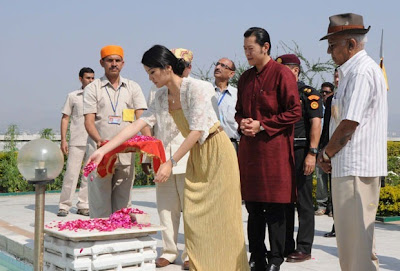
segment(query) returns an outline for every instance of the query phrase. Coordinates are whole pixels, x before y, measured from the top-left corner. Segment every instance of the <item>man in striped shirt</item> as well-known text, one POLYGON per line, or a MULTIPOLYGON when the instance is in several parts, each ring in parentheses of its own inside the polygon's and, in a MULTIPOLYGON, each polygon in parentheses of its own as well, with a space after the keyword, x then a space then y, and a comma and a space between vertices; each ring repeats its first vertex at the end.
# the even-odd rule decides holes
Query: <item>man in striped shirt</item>
POLYGON ((377 64, 369 57, 364 49, 365 35, 369 30, 364 28, 362 16, 355 14, 350 13, 331 16, 327 35, 322 38, 328 40, 328 52, 339 67, 339 85, 332 102, 330 128, 330 139, 328 144, 318 157, 318 162, 325 172, 332 172, 332 194, 335 213, 335 223, 339 258, 342 270, 361 270, 366 271, 379 269, 379 264, 375 253, 374 240, 374 224, 379 198, 380 183, 379 178, 387 175, 387 97, 385 81, 381 70, 377 64))

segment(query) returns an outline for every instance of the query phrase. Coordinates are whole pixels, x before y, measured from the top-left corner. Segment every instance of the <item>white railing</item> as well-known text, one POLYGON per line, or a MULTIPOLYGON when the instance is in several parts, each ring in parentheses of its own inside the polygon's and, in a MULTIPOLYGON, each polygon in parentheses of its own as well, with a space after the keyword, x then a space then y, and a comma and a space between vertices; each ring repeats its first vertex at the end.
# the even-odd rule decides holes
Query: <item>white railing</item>
MULTIPOLYGON (((16 143, 18 149, 19 149, 26 143, 30 141, 41 137, 40 136, 39 134, 35 134, 33 135, 21 135, 17 136, 16 143)), ((3 151, 6 143, 5 137, 4 135, 0 135, 0 151, 3 151)), ((388 137, 388 141, 400 141, 400 137, 388 137)), ((60 143, 61 137, 60 135, 55 135, 54 137, 55 139, 53 140, 57 143, 60 143)))
MULTIPOLYGON (((18 135, 15 141, 16 141, 16 145, 19 150, 25 143, 26 143, 32 140, 40 138, 40 135, 38 134, 35 134, 31 135, 18 135)), ((5 135, 0 135, 0 151, 4 151, 4 147, 7 142, 6 138, 5 140, 5 135)), ((59 135, 54 135, 54 140, 56 143, 60 143, 61 139, 61 136, 59 135)))

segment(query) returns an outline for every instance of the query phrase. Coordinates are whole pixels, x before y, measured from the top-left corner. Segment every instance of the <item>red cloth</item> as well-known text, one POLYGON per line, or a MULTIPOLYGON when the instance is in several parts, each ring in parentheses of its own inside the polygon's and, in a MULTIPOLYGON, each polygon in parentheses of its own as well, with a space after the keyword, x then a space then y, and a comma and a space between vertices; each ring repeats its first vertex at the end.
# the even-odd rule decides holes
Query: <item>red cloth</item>
POLYGON ((278 63, 271 59, 258 74, 255 67, 248 70, 242 74, 238 83, 238 98, 235 118, 238 123, 244 118, 251 118, 259 121, 266 130, 257 133, 255 137, 241 136, 238 154, 240 171, 242 198, 247 201, 275 203, 289 203, 295 201, 295 173, 293 143, 294 125, 301 117, 301 108, 296 79, 290 69, 278 63))
MULTIPOLYGON (((163 145, 161 141, 155 138, 146 136, 135 136, 122 144, 113 150, 109 152, 105 155, 100 163, 97 168, 98 173, 101 177, 105 177, 108 174, 112 174, 114 170, 114 165, 116 161, 117 157, 117 153, 123 153, 140 151, 142 156, 144 153, 153 158, 153 164, 155 172, 157 172, 161 164, 166 162, 165 151, 163 145)), ((106 144, 109 141, 105 141, 102 145, 106 144)))

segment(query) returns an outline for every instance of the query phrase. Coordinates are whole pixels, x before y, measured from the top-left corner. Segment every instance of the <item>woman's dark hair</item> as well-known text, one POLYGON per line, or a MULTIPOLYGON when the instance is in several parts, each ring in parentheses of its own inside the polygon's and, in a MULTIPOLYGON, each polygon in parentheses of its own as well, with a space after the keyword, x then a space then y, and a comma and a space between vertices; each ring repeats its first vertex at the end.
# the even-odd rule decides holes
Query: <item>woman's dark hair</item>
POLYGON ((251 36, 257 37, 256 38, 256 43, 263 47, 266 42, 268 42, 270 46, 269 47, 268 51, 268 55, 270 55, 271 47, 270 37, 268 32, 264 29, 259 27, 251 27, 244 33, 244 37, 247 38, 251 36))
POLYGON ((165 69, 169 65, 172 67, 173 71, 176 75, 181 76, 183 72, 186 67, 184 60, 176 58, 174 54, 167 48, 161 45, 155 45, 144 53, 141 63, 146 66, 150 68, 158 68, 165 69))

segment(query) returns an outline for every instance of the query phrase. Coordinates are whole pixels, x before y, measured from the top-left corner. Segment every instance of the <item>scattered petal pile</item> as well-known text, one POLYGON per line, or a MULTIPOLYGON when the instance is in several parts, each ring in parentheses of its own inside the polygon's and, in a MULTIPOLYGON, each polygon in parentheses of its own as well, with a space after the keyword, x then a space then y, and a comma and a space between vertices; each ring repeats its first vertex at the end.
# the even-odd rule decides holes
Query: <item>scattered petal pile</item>
POLYGON ((96 164, 92 162, 91 162, 85 166, 83 170, 83 173, 85 177, 89 177, 88 176, 93 170, 97 168, 97 164, 96 164))
POLYGON ((130 229, 133 227, 138 227, 139 229, 150 226, 152 224, 139 224, 135 221, 133 222, 129 214, 144 214, 144 212, 136 208, 124 208, 119 210, 114 213, 107 219, 98 218, 86 220, 81 220, 81 219, 70 221, 51 222, 45 227, 50 229, 58 227, 59 231, 68 230, 77 232, 79 230, 87 230, 92 231, 94 230, 110 232, 120 228, 130 229), (51 223, 57 223, 54 225, 51 223))
POLYGON ((156 138, 149 136, 139 135, 137 135, 127 140, 126 142, 142 142, 156 140, 156 138))

